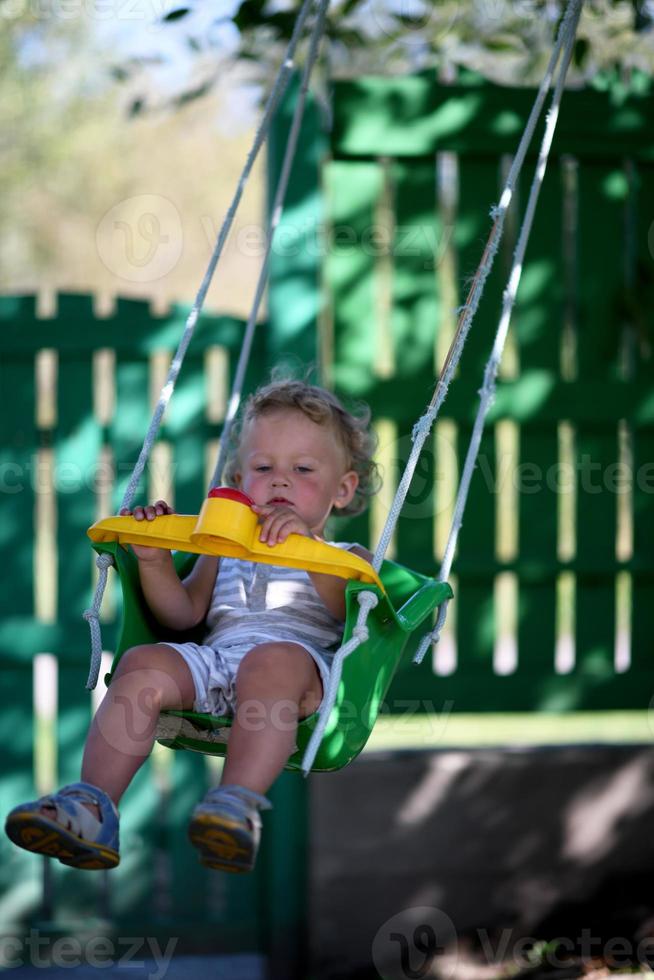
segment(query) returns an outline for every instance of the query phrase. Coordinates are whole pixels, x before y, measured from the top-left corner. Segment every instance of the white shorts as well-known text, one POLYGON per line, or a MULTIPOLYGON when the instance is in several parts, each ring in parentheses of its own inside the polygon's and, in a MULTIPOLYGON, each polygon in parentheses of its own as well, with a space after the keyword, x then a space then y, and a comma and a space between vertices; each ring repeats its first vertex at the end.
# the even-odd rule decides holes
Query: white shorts
MULTIPOLYGON (((249 643, 241 646, 215 647, 190 642, 180 643, 169 642, 162 644, 179 652, 187 664, 192 674, 195 690, 194 711, 220 716, 234 714, 236 702, 235 680, 238 667, 245 656, 256 644, 249 643)), ((330 656, 320 649, 312 647, 295 639, 272 637, 258 642, 292 642, 302 646, 314 661, 319 672, 324 692, 329 678, 331 660, 330 656)))

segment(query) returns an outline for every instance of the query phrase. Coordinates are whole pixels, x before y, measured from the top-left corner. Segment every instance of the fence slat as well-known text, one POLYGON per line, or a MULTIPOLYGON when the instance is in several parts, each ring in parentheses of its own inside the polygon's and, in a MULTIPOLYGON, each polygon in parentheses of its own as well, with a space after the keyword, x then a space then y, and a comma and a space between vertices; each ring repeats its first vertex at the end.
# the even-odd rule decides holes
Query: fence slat
POLYGON ((327 280, 334 312, 335 349, 334 379, 336 386, 362 397, 371 388, 374 377, 374 348, 370 341, 375 335, 375 319, 377 308, 376 262, 372 250, 361 247, 375 225, 377 205, 383 188, 383 170, 377 163, 349 164, 329 163, 325 172, 325 191, 329 205, 332 242, 327 265, 327 280))
POLYGON ((34 534, 33 516, 35 497, 37 435, 35 423, 35 382, 34 351, 31 356, 0 360, 0 388, 5 406, 12 409, 0 412, 0 472, 2 476, 2 526, 0 534, 0 558, 3 568, 11 572, 12 588, 2 590, 0 597, 0 610, 3 616, 21 616, 32 617, 34 613, 33 588, 34 564, 33 546, 34 534))
MULTIPOLYGON (((578 189, 578 306, 577 355, 579 376, 600 379, 615 377, 620 347, 619 302, 623 292, 625 273, 621 256, 616 254, 616 244, 624 237, 627 182, 623 169, 593 165, 582 161, 579 166, 578 189), (601 234, 596 228, 599 215, 601 234)), ((584 561, 597 567, 597 573, 577 576, 576 595, 577 671, 592 683, 614 673, 615 601, 615 576, 601 572, 602 566, 615 560, 617 515, 616 496, 606 479, 618 455, 617 422, 616 418, 612 425, 598 427, 590 422, 577 423, 576 428, 577 493, 577 552, 584 561)))
MULTIPOLYGON (((458 281, 466 281, 474 272, 480 260, 482 248, 490 227, 488 215, 489 204, 498 199, 499 161, 492 156, 479 159, 460 159, 459 164, 459 200, 456 217, 455 240, 458 252, 458 281)), ((495 545, 495 496, 496 476, 494 431, 488 426, 482 438, 477 467, 472 480, 463 525, 460 533, 456 561, 475 562, 492 558, 495 545)), ((468 581, 465 587, 460 587, 456 599, 458 669, 489 679, 493 677, 493 637, 495 626, 492 585, 487 581, 468 581)), ((490 352, 496 323, 500 313, 502 285, 500 271, 497 267, 488 282, 475 320, 472 325, 457 377, 452 386, 453 392, 464 377, 478 389, 481 385, 484 368, 490 352)), ((471 425, 463 423, 458 428, 457 451, 459 474, 462 469, 472 430, 471 425)), ((475 414, 479 400, 477 395, 469 408, 470 418, 475 414)), ((449 417, 449 397, 443 408, 443 417, 449 417)), ((463 300, 466 290, 465 283, 461 288, 463 300)))
MULTIPOLYGON (((566 280, 562 242, 563 191, 560 168, 554 164, 547 174, 542 188, 513 319, 517 340, 520 377, 533 370, 535 377, 546 370, 552 378, 559 376, 564 304, 563 286, 566 280)), ((558 474, 559 454, 556 421, 532 419, 520 427, 518 469, 512 473, 517 485, 518 527, 517 552, 525 563, 543 561, 556 562, 558 516, 557 483, 552 481, 558 474)), ((542 686, 553 670, 555 642, 556 608, 556 578, 551 575, 539 583, 519 577, 518 622, 519 674, 542 672, 542 686)), ((520 185, 524 204, 528 188, 524 185, 520 185)))

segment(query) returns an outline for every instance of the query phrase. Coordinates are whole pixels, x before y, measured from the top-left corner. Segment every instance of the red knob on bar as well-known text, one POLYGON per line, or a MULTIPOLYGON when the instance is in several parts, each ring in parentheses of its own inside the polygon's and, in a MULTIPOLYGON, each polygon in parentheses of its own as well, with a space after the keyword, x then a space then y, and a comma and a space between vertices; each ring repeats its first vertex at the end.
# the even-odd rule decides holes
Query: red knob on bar
POLYGON ((251 507, 254 503, 253 499, 245 493, 235 488, 229 487, 212 487, 208 494, 208 498, 220 498, 232 500, 244 504, 251 507))

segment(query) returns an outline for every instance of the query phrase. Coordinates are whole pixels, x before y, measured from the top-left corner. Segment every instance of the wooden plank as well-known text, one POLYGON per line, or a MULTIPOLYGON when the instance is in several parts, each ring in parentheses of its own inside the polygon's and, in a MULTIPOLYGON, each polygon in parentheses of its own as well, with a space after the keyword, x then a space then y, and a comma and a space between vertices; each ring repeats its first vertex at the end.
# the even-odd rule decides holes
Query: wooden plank
MULTIPOLYGON (((654 430, 635 433, 633 469, 634 474, 633 499, 633 513, 634 531, 633 538, 634 558, 635 562, 651 561, 654 536, 654 430)), ((654 579, 636 570, 632 577, 631 636, 631 671, 638 676, 650 667, 652 660, 652 645, 654 634, 654 579)))
MULTIPOLYGON (((608 380, 602 381, 584 377, 574 381, 562 381, 552 372, 535 368, 525 368, 515 380, 501 380, 498 385, 495 401, 489 412, 488 423, 507 418, 521 424, 530 423, 540 424, 555 423, 560 419, 573 418, 583 422, 610 424, 617 418, 627 418, 635 428, 651 426, 654 422, 654 395, 651 384, 642 379, 634 382, 608 380)), ((375 416, 383 412, 385 406, 392 405, 395 419, 400 423, 409 424, 413 417, 413 407, 405 402, 406 385, 400 378, 379 379, 366 396, 375 416)), ((475 379, 474 370, 456 380, 448 394, 442 413, 454 420, 472 422, 477 408, 479 382, 475 379)))
POLYGON ((558 713, 571 710, 607 711, 648 709, 654 687, 654 671, 632 672, 610 676, 588 671, 562 675, 552 674, 543 685, 541 673, 535 673, 532 683, 528 672, 501 677, 492 676, 482 680, 475 672, 458 672, 438 679, 438 704, 447 704, 450 711, 477 712, 539 711, 558 713))
MULTIPOLYGON (((127 358, 117 353, 115 378, 116 388, 116 409, 109 430, 109 441, 114 453, 116 481, 114 488, 113 508, 117 512, 142 446, 152 413, 149 397, 149 363, 147 359, 136 355, 127 358)), ((147 471, 141 479, 134 503, 148 503, 147 471)))
MULTIPOLYGON (((59 294, 57 315, 50 318, 36 318, 34 296, 10 297, 0 306, 0 353, 29 354, 40 348, 54 348, 61 352, 78 353, 108 347, 127 355, 134 354, 145 356, 162 349, 175 349, 182 335, 190 306, 175 303, 165 315, 153 317, 149 304, 141 300, 118 299, 112 316, 99 318, 94 316, 90 299, 83 295, 59 294), (76 318, 87 317, 88 328, 83 334, 69 329, 69 315, 76 318)), ((201 315, 193 335, 193 349, 196 354, 215 344, 239 346, 243 323, 234 317, 216 315, 208 311, 201 315)))
MULTIPOLYGON (((6 584, 0 599, 0 621, 3 633, 0 655, 2 674, 3 707, 0 730, 3 740, 3 777, 0 781, 0 803, 4 814, 18 804, 35 798, 35 736, 33 690, 33 659, 36 651, 49 648, 34 644, 35 634, 47 625, 36 622, 34 604, 34 515, 38 475, 37 450, 40 440, 36 425, 35 353, 34 349, 24 355, 0 358, 0 386, 5 410, 0 415, 0 469, 3 504, 0 555, 6 574, 6 584), (30 636, 21 627, 28 624, 33 629, 30 636)), ((26 916, 41 912, 43 861, 14 846, 5 838, 2 848, 0 866, 0 884, 7 902, 6 924, 20 929, 26 916)), ((34 300, 2 297, 0 301, 0 334, 4 333, 7 316, 34 317, 34 300)))
MULTIPOLYGON (((147 921, 151 917, 154 904, 153 894, 157 883, 157 849, 159 845, 159 810, 161 801, 152 770, 152 763, 149 759, 140 769, 121 802, 121 865, 112 874, 114 914, 119 917, 139 917, 147 921)), ((116 480, 114 491, 113 509, 117 511, 142 443, 151 414, 148 360, 135 353, 129 357, 117 351, 115 371, 115 412, 108 430, 109 441, 114 453, 116 480)), ((134 501, 143 504, 149 501, 147 470, 134 501)))
MULTIPOLYGON (((321 263, 324 256, 324 229, 323 198, 317 191, 320 181, 320 167, 328 152, 328 142, 321 108, 310 92, 307 99, 281 218, 276 233, 270 260, 270 286, 268 294, 268 311, 269 321, 268 344, 271 365, 292 358, 292 363, 309 367, 315 365, 317 353, 316 332, 322 306, 320 285, 321 263)), ((268 141, 268 178, 270 207, 274 199, 299 88, 299 75, 292 80, 275 117, 268 141)))
MULTIPOLYGON (((617 313, 618 299, 623 294, 624 268, 615 251, 623 240, 627 186, 622 169, 581 164, 579 168, 578 193, 578 303, 577 352, 579 377, 600 380, 617 376, 620 344, 617 313), (601 234, 597 233, 597 215, 601 215, 601 234)), ((593 562, 599 566, 615 556, 617 516, 616 495, 606 479, 618 457, 617 418, 609 425, 576 421, 577 505, 577 552, 586 563, 593 562)), ((590 574, 578 577, 576 590, 577 672, 587 672, 598 677, 611 676, 614 671, 615 609, 615 577, 590 574)))
MULTIPOLYGON (((512 323, 516 332, 520 373, 547 371, 552 378, 558 377, 563 319, 565 274, 562 243, 563 192, 560 168, 553 162, 543 182, 512 323)), ((521 425, 519 432, 519 462, 511 477, 517 481, 518 525, 517 553, 523 562, 540 561, 554 562, 557 557, 557 533, 558 519, 557 482, 553 481, 559 462, 557 425, 555 421, 535 421, 521 425)), ((545 685, 554 668, 556 612, 556 581, 552 578, 538 584, 526 578, 518 578, 518 673, 542 674, 541 685, 545 685)), ((520 184, 523 211, 529 189, 529 173, 520 184)))
MULTIPOLYGON (((494 607, 494 581, 491 575, 463 582, 459 575, 458 566, 459 560, 475 563, 483 556, 490 556, 494 553, 495 530, 495 502, 493 490, 496 478, 495 457, 495 441, 492 431, 487 430, 481 441, 480 452, 483 468, 478 468, 471 483, 466 510, 466 516, 459 537, 458 549, 453 568, 459 578, 456 600, 457 646, 457 672, 472 674, 485 681, 493 675, 493 647, 496 622, 494 607)), ((460 427, 458 443, 458 456, 461 461, 467 449, 471 429, 460 427)))
MULTIPOLYGON (((654 282, 652 278, 652 260, 654 253, 654 227, 651 222, 654 211, 654 167, 640 164, 635 174, 635 191, 634 264, 631 281, 632 296, 629 311, 634 338, 632 377, 652 389, 652 328, 654 324, 654 282)), ((637 564, 651 560, 654 537, 654 422, 639 431, 629 419, 633 434, 633 500, 632 504, 633 524, 633 557, 637 564)), ((651 665, 652 639, 654 635, 654 582, 640 571, 632 575, 631 636, 631 671, 638 676, 651 665)))
POLYGON ((438 324, 439 311, 436 287, 436 258, 442 242, 444 230, 437 216, 436 185, 436 163, 432 161, 416 161, 410 165, 397 160, 390 169, 394 191, 395 217, 392 248, 393 264, 392 312, 391 325, 397 375, 405 379, 411 378, 412 400, 420 412, 419 392, 414 390, 423 386, 427 399, 433 385, 433 353, 438 324))
POLYGON ((259 901, 266 912, 261 921, 262 938, 268 957, 270 975, 291 980, 304 980, 310 973, 308 958, 308 933, 310 922, 310 911, 307 905, 309 842, 310 838, 309 819, 310 781, 295 772, 283 772, 268 793, 274 810, 263 815, 264 827, 260 856, 259 901), (289 843, 289 826, 293 828, 293 841, 289 843), (283 895, 284 901, 277 900, 283 895))
MULTIPOLYGON (((32 664, 25 664, 19 667, 9 666, 2 660, 3 710, 0 719, 0 732, 3 748, 2 778, 0 782, 0 805, 3 815, 20 803, 33 799, 38 795, 34 779, 34 740, 32 678, 32 664)), ((22 928, 26 916, 34 916, 40 912, 42 893, 42 860, 15 846, 4 836, 0 848, 0 885, 6 905, 2 924, 6 930, 22 928)))
POLYGON ((654 214, 654 165, 643 162, 635 163, 630 161, 632 169, 630 175, 630 201, 629 230, 632 240, 626 244, 630 245, 629 265, 624 318, 628 321, 633 337, 628 375, 632 381, 640 381, 651 387, 653 349, 652 335, 654 328, 654 279, 652 275, 652 264, 654 257, 654 226, 651 219, 654 214))
MULTIPOLYGON (((93 374, 91 357, 83 355, 59 357, 57 369, 57 405, 54 433, 53 491, 55 498, 56 518, 58 622, 62 624, 60 643, 51 650, 57 656, 56 785, 65 785, 80 780, 82 755, 91 719, 90 695, 85 688, 88 671, 90 639, 87 635, 82 643, 66 630, 66 622, 82 616, 83 610, 90 604, 92 556, 85 531, 95 518, 94 493, 94 471, 100 444, 99 428, 93 416, 93 374)), ((102 915, 102 876, 90 876, 82 871, 56 866, 53 873, 56 915, 62 922, 80 922, 90 915, 102 915)), ((70 335, 84 336, 91 332, 94 321, 91 297, 65 297, 59 305, 58 314, 70 335)))
MULTIPOLYGON (((379 319, 379 307, 384 286, 374 248, 362 247, 376 225, 379 203, 384 190, 384 170, 378 163, 352 164, 328 163, 323 171, 330 242, 326 258, 325 279, 329 305, 333 312, 333 357, 332 380, 338 394, 347 399, 362 398, 367 399, 376 386, 375 366, 379 319)), ((337 535, 340 539, 368 544, 368 514, 339 519, 337 535)))
POLYGON ((0 388, 7 411, 0 412, 0 470, 3 504, 2 531, 0 535, 0 559, 5 569, 11 569, 12 589, 3 589, 0 598, 0 618, 11 616, 33 617, 34 612, 33 589, 34 563, 34 522, 33 517, 35 504, 37 434, 35 422, 35 380, 34 351, 29 357, 0 359, 0 388))
POLYGON ((352 164, 328 163, 325 169, 324 177, 331 241, 326 260, 326 283, 334 313, 334 381, 336 388, 352 396, 366 398, 374 383, 374 346, 369 339, 376 336, 375 324, 380 284, 376 277, 377 263, 373 250, 360 247, 375 226, 377 206, 383 189, 383 170, 378 163, 352 164))
MULTIPOLYGON (((512 153, 516 150, 534 100, 534 90, 501 86, 440 85, 432 71, 408 76, 373 77, 336 81, 334 85, 334 118, 332 149, 336 157, 372 157, 380 155, 403 157, 424 157, 445 150, 472 155, 512 153)), ((653 160, 654 150, 650 136, 654 128, 654 108, 650 94, 633 94, 617 105, 609 92, 567 91, 562 103, 553 152, 602 159, 632 156, 637 159, 653 160)))
POLYGON ((625 272, 622 253, 624 238, 628 181, 623 167, 586 164, 582 162, 579 167, 578 188, 578 271, 579 281, 577 337, 579 377, 599 381, 618 378, 621 333, 620 326, 620 307, 624 292, 625 272), (597 229, 598 215, 601 215, 601 235, 597 229))
MULTIPOLYGON (((460 160, 458 202, 455 231, 458 280, 466 282, 477 268, 490 227, 488 205, 498 198, 499 163, 494 157, 478 160, 460 160)), ((495 626, 493 577, 489 576, 459 587, 456 598, 457 648, 457 671, 474 674, 484 683, 493 676, 493 638, 495 626)), ((455 572, 459 561, 475 562, 492 559, 495 551, 495 485, 496 477, 494 432, 488 425, 481 442, 477 466, 471 483, 463 525, 460 533, 454 567, 455 572)), ((499 266, 489 280, 470 332, 458 373, 452 385, 453 392, 465 378, 469 387, 479 388, 499 316, 502 284, 499 266)), ((462 472, 472 430, 471 424, 461 423, 458 428, 457 452, 458 474, 462 472)), ((470 419, 476 411, 479 400, 477 395, 469 407, 470 419)), ((443 415, 450 418, 448 400, 444 404, 443 415)))
MULTIPOLYGON (((437 291, 436 262, 444 231, 437 215, 436 160, 407 164, 396 161, 391 168, 395 210, 392 251, 392 311, 390 322, 393 351, 394 375, 403 387, 402 414, 408 411, 417 421, 429 402, 435 382, 433 362, 440 313, 437 291)), ((419 560, 433 567, 433 497, 435 461, 428 442, 423 451, 397 525, 397 558, 402 562, 419 560)), ((411 427, 401 428, 395 454, 398 475, 402 473, 412 446, 411 427)), ((393 419, 400 405, 387 404, 385 415, 393 419)))
POLYGON ((69 643, 78 647, 84 645, 88 639, 88 625, 78 616, 66 619, 54 624, 37 622, 31 611, 28 615, 6 615, 0 622, 0 659, 3 663, 15 665, 30 663, 36 651, 48 651, 62 649, 69 643))
POLYGON ((169 863, 170 874, 168 899, 170 912, 176 921, 183 923, 195 921, 206 921, 210 916, 207 899, 209 873, 200 863, 185 831, 192 809, 203 797, 207 788, 206 768, 203 756, 192 752, 172 752, 173 758, 167 761, 170 784, 166 818, 167 828, 166 853, 169 863))
POLYGON ((198 513, 206 492, 205 481, 205 458, 206 432, 204 422, 207 393, 202 358, 190 355, 178 380, 175 393, 168 410, 164 435, 172 442, 172 475, 175 509, 182 513, 198 513))
MULTIPOLYGON (((101 443, 101 430, 94 417, 93 400, 93 366, 90 356, 73 357, 63 355, 58 362, 58 408, 55 438, 55 461, 54 472, 57 515, 58 583, 59 611, 66 618, 79 617, 90 603, 92 588, 92 550, 86 534, 87 529, 96 520, 95 478, 101 443)), ((55 651, 67 662, 80 663, 79 652, 69 647, 55 651)), ((75 324, 71 321, 69 329, 83 332, 87 327, 86 321, 75 324)), ((86 661, 87 652, 82 651, 82 663, 86 661)))

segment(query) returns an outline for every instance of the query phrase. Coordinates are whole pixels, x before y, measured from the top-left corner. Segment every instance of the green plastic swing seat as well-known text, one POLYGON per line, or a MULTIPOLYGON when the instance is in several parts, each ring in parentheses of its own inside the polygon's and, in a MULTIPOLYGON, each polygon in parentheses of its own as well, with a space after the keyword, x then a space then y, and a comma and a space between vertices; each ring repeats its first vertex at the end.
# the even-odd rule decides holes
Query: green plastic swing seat
MULTIPOLYGON (((341 768, 354 759, 366 744, 394 674, 403 658, 407 659, 421 637, 431 628, 433 611, 453 594, 449 584, 422 576, 395 562, 385 561, 379 574, 387 595, 377 586, 352 580, 346 586, 346 619, 343 641, 350 639, 360 607, 356 597, 361 590, 374 590, 380 602, 368 615, 369 639, 345 659, 337 698, 312 767, 312 771, 333 771, 341 768)), ((137 561, 132 551, 114 541, 93 543, 97 553, 111 553, 120 579, 123 597, 123 615, 112 672, 123 652, 134 645, 171 640, 200 640, 202 630, 181 636, 161 627, 150 613, 141 593, 137 561)), ((184 749, 224 756, 232 719, 185 711, 162 712, 158 741, 172 749, 184 749)), ((299 722, 296 748, 285 768, 299 771, 306 746, 318 719, 317 712, 299 722)), ((198 555, 176 553, 174 562, 181 576, 187 575, 198 555)), ((112 677, 110 672, 105 678, 107 685, 112 677)))

